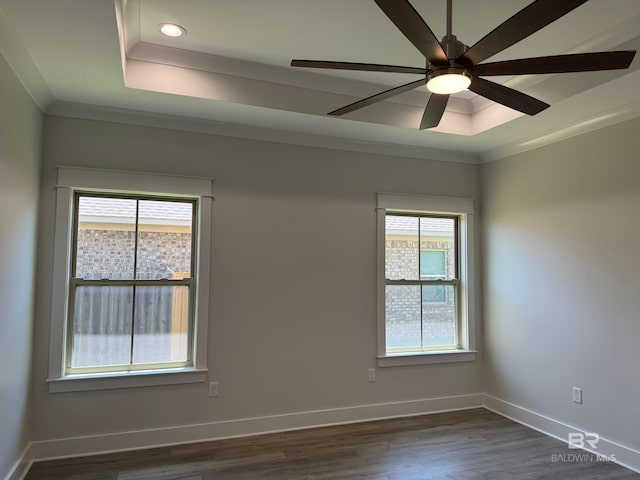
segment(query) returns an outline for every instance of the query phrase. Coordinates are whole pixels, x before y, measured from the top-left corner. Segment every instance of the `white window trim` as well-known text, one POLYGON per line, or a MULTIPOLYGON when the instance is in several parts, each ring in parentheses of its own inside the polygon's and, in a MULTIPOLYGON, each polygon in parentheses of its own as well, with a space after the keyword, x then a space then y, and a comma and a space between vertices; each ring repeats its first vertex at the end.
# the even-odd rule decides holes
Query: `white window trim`
POLYGON ((61 392, 187 383, 205 382, 207 373, 207 337, 209 318, 209 304, 211 249, 211 229, 213 190, 213 180, 209 178, 179 176, 72 167, 58 167, 56 190, 56 206, 54 240, 51 311, 48 383, 50 392, 61 392), (135 371, 99 374, 65 375, 65 359, 71 249, 73 208, 73 197, 75 189, 109 193, 135 193, 194 198, 199 199, 197 249, 195 275, 197 279, 195 295, 195 307, 193 366, 186 368, 135 371))
POLYGON ((377 193, 377 363, 379 367, 445 363, 474 361, 476 357, 476 291, 474 213, 474 199, 455 197, 443 197, 377 193), (459 227, 460 231, 460 302, 461 328, 460 334, 461 349, 444 350, 415 353, 386 354, 385 277, 385 220, 386 212, 395 212, 432 213, 460 215, 459 227))

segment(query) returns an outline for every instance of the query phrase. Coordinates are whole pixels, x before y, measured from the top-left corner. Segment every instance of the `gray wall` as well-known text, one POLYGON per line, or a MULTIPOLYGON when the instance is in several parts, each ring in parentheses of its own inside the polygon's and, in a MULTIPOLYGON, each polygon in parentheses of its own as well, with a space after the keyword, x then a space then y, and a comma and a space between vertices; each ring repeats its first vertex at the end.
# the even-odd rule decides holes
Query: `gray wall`
POLYGON ((29 440, 29 383, 31 371, 35 251, 42 116, 34 103, 0 54, 0 263, 2 270, 0 277, 0 364, 2 368, 0 376, 0 478, 11 469, 29 440))
POLYGON ((379 369, 376 383, 367 383, 367 369, 375 366, 376 344, 375 279, 376 191, 478 197, 481 177, 477 166, 347 152, 85 120, 49 117, 45 118, 44 163, 42 170, 39 267, 33 408, 34 440, 39 440, 340 407, 476 393, 481 391, 481 371, 478 363, 389 368, 379 369), (209 345, 210 377, 220 381, 220 397, 208 398, 206 385, 196 384, 89 392, 49 394, 45 385, 48 345, 54 185, 56 164, 215 177, 212 312, 209 345))
POLYGON ((640 363, 640 282, 640 224, 637 219, 640 208, 640 119, 631 121, 499 161, 485 166, 483 189, 485 295, 485 390, 489 394, 640 450, 639 416, 640 384, 637 370, 640 363), (583 405, 572 404, 572 386, 583 387, 583 405))

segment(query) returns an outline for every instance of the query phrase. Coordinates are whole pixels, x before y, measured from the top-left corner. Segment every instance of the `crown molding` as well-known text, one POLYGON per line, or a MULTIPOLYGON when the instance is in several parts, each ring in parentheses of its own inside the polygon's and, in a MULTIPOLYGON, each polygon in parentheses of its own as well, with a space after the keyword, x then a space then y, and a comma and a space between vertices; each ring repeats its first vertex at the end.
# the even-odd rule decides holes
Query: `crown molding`
POLYGON ((539 114, 545 118, 546 129, 526 138, 521 139, 481 153, 482 164, 531 150, 579 135, 623 122, 640 116, 640 91, 637 87, 640 82, 640 70, 636 70, 628 74, 568 98, 554 105, 554 112, 545 111, 539 114))
POLYGON ((0 7, 0 53, 38 106, 43 112, 53 102, 53 96, 44 80, 15 29, 0 7))
POLYGON ((169 129, 281 143, 390 156, 395 156, 426 160, 471 164, 477 164, 481 162, 480 156, 474 153, 426 147, 421 145, 400 144, 361 138, 303 132, 299 132, 283 129, 205 119, 199 119, 169 115, 161 112, 157 113, 65 102, 55 102, 47 110, 47 115, 118 123, 169 129))

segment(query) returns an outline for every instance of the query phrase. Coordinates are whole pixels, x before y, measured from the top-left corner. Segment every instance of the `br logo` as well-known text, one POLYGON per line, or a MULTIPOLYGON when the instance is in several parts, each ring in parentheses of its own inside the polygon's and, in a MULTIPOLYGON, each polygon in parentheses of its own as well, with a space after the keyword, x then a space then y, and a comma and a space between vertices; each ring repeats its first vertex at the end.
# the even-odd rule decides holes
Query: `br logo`
POLYGON ((582 449, 587 446, 593 449, 597 449, 597 444, 600 440, 600 436, 596 433, 568 432, 568 449, 582 449))

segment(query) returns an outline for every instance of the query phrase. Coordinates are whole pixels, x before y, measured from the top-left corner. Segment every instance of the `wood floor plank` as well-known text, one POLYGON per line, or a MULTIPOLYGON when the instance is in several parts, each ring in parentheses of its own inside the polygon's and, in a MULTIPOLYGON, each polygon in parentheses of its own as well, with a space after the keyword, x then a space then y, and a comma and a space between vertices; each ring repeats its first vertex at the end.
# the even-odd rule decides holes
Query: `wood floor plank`
POLYGON ((484 409, 470 410, 311 429, 110 454, 40 462, 34 463, 24 480, 357 480, 573 480, 640 480, 640 475, 610 462, 594 461, 552 461, 570 453, 585 453, 578 450, 568 450, 567 445, 484 409))

